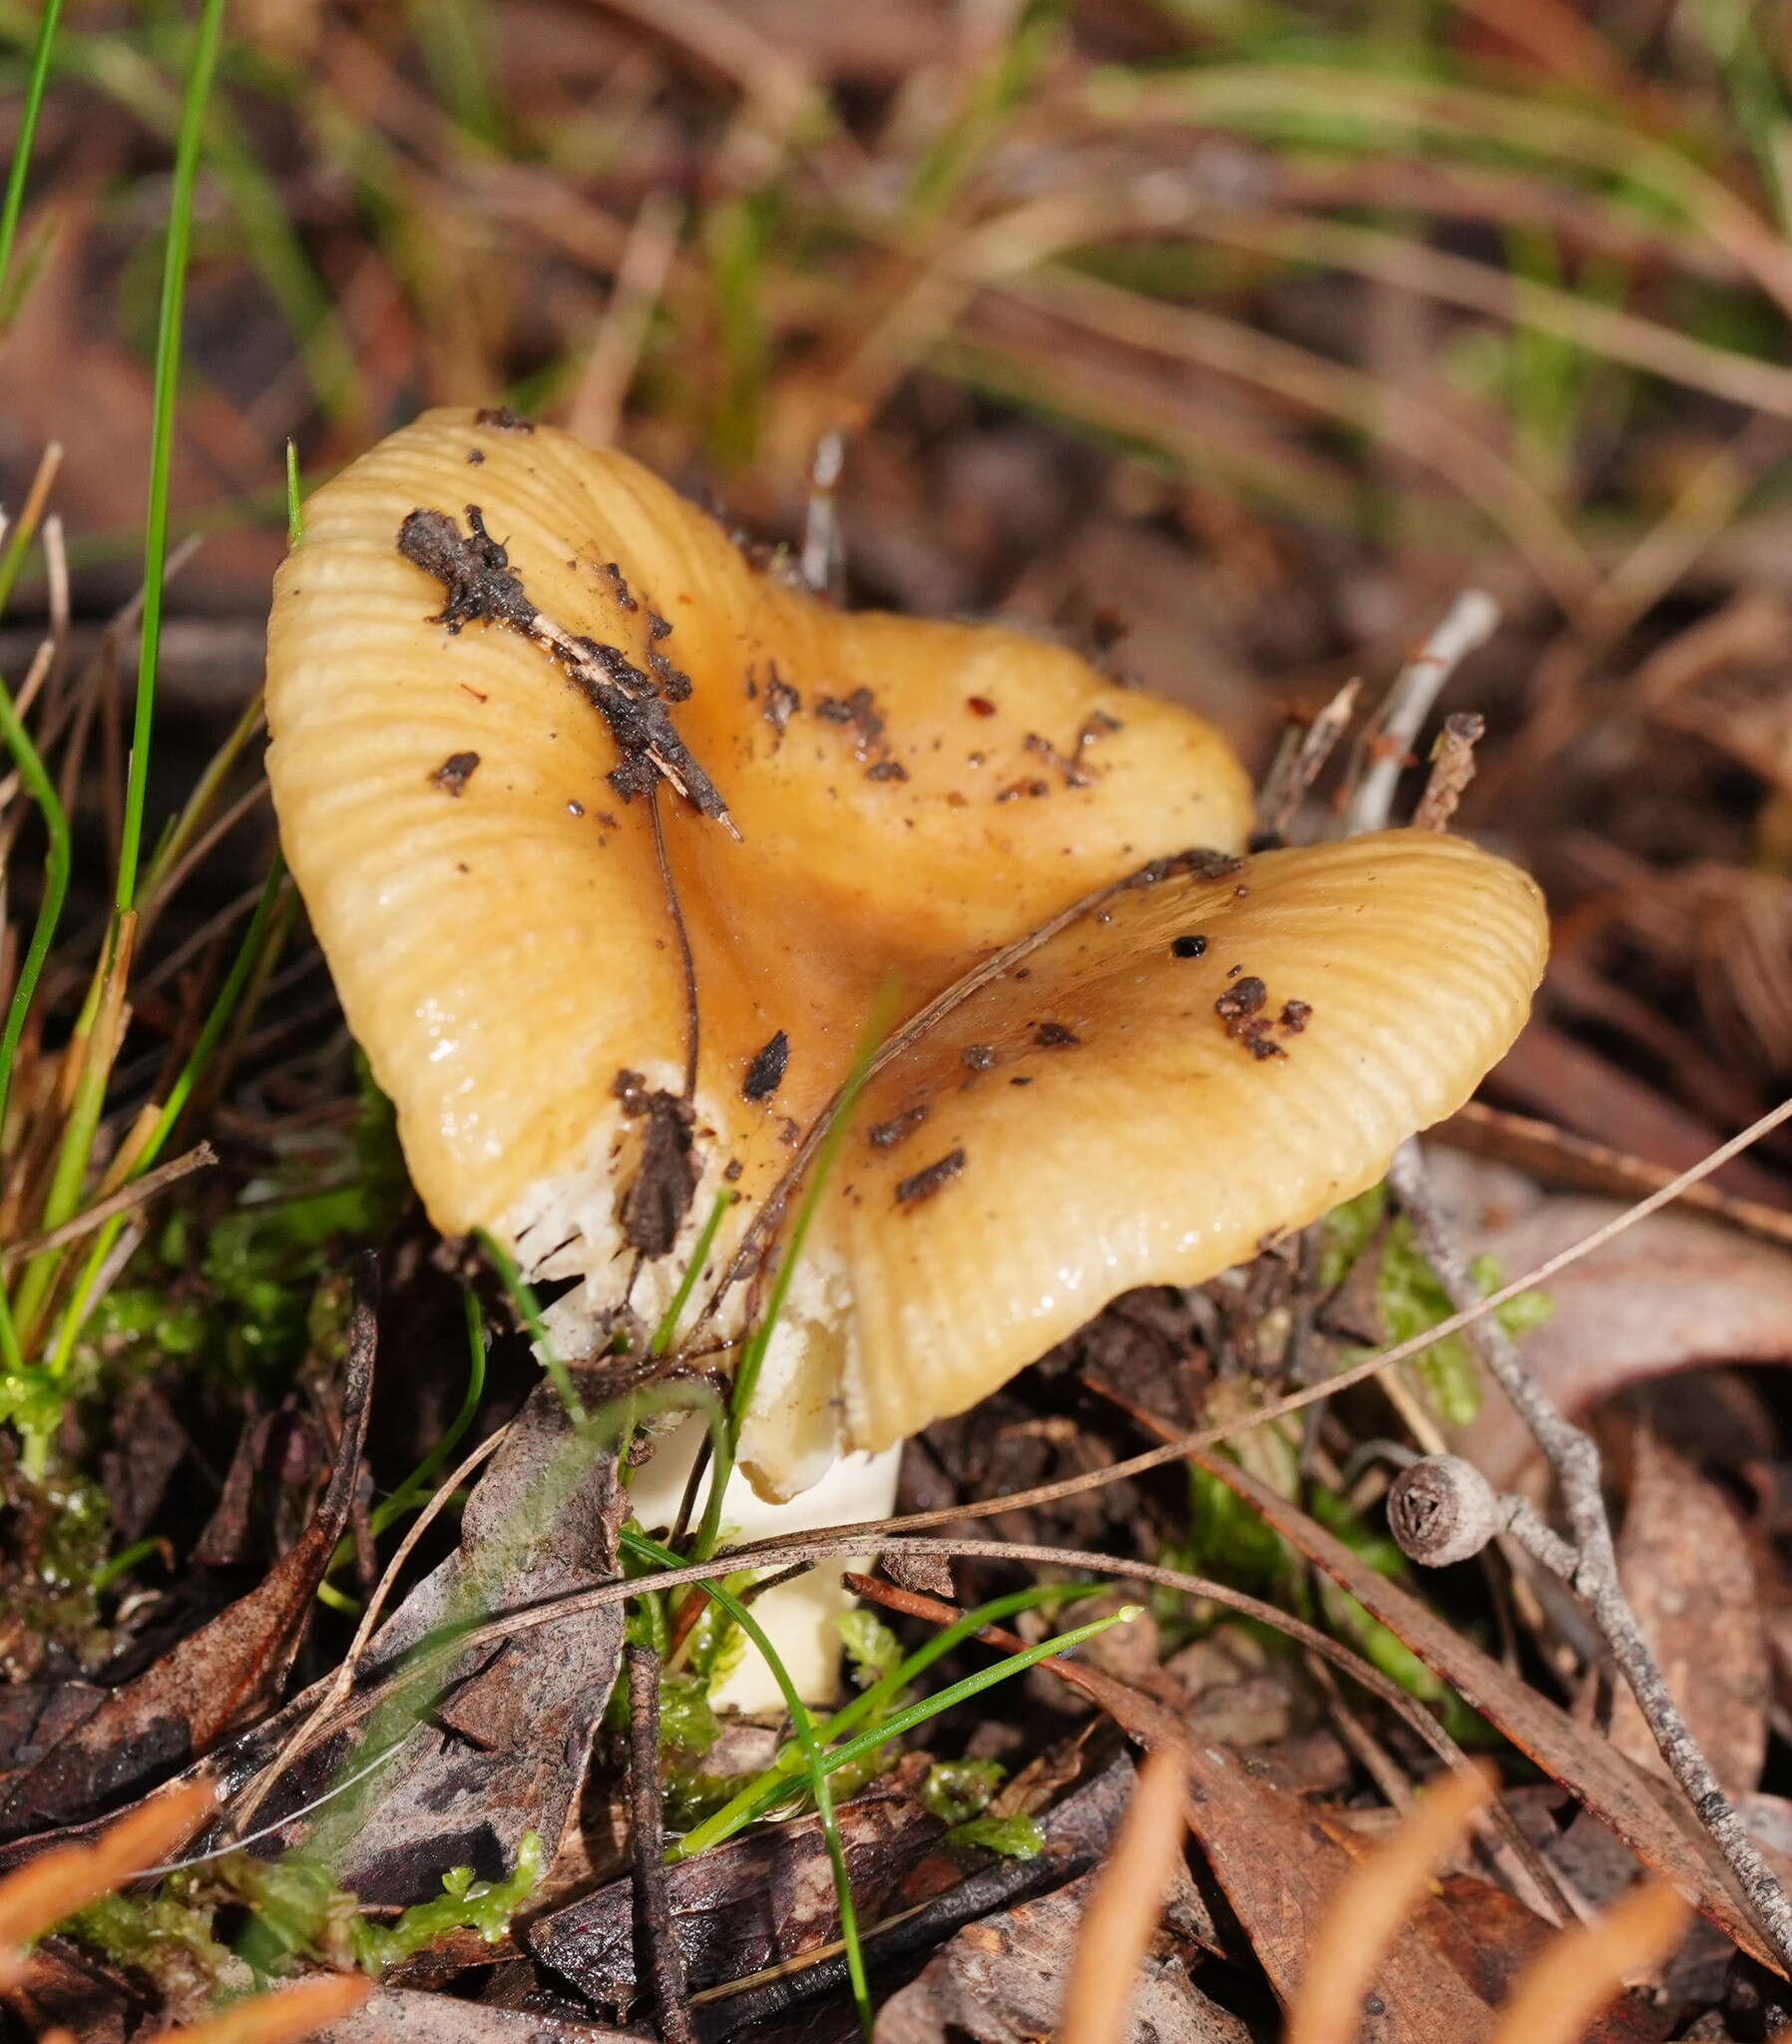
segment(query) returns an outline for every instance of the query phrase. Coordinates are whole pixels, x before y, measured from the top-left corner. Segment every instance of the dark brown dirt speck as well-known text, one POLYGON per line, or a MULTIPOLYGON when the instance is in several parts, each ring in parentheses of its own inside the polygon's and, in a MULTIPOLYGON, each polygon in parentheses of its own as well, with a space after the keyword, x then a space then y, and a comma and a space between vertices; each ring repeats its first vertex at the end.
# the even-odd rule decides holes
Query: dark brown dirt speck
POLYGON ((475 424, 496 430, 524 434, 533 434, 535 428, 533 423, 523 417, 508 405, 493 407, 483 407, 476 412, 475 424))
POLYGON ((898 1183, 894 1194, 898 1205, 911 1205, 933 1198, 964 1170, 966 1154, 962 1146, 948 1153, 937 1161, 898 1183))
POLYGON ((1035 1032, 1034 1041, 1040 1046, 1046 1048, 1060 1048, 1076 1046, 1083 1040, 1074 1030, 1061 1023, 1048 1020, 1040 1024, 1035 1032))
POLYGON ((1267 990, 1262 979, 1255 976, 1247 976, 1237 980, 1217 997, 1214 1003, 1214 1011, 1229 1024, 1241 1021, 1261 1009, 1267 997, 1267 990))
POLYGON ((905 1141, 927 1117, 929 1109, 924 1102, 908 1109, 885 1122, 872 1126, 867 1132, 867 1139, 873 1147, 886 1150, 895 1148, 905 1141))
POLYGON ((974 1043, 963 1048, 960 1053, 960 1063, 966 1069, 973 1072, 988 1071, 997 1063, 997 1053, 990 1043, 974 1043))
POLYGON ((452 754, 428 775, 430 781, 452 796, 459 798, 480 763, 480 754, 469 751, 452 754))
POLYGON ((802 706, 800 693, 792 686, 783 681, 773 665, 765 688, 762 715, 780 741, 793 715, 799 713, 802 706))

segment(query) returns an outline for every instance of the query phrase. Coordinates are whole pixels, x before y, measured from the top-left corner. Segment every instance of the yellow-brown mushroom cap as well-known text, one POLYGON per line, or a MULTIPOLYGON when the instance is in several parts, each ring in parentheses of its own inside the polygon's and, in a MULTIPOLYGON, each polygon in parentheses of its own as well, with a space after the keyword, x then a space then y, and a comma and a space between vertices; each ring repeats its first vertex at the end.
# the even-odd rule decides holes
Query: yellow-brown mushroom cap
MULTIPOLYGON (((414 1182, 444 1229, 490 1228, 539 1273, 587 1279, 573 1315, 622 1298, 655 1312, 724 1172, 741 1197, 720 1240, 725 1255, 790 1167, 792 1142, 838 1089, 884 986, 900 987, 897 1021, 1090 890, 1190 844, 1233 850, 1249 825, 1248 783, 1223 742, 1189 712, 1118 689, 1066 651, 997 629, 834 613, 751 565, 714 523, 627 458, 472 413, 437 412, 379 445, 308 502, 305 538, 280 571, 268 641, 269 769, 286 850, 355 1033, 394 1104, 414 1182), (686 980, 646 799, 617 793, 618 738, 541 644, 501 623, 443 624, 444 583, 398 552, 399 528, 420 509, 469 532, 472 505, 540 618, 674 699, 662 705, 741 835, 661 785, 656 798, 696 982, 700 1028, 691 1161, 701 1180, 672 1251, 637 1273, 618 1202, 642 1169, 644 1092, 680 1090, 686 1050, 686 980)), ((768 1491, 794 1489, 841 1445, 879 1446, 978 1398, 1128 1284, 1203 1278, 1377 1177, 1399 1138, 1456 1106, 1516 1032, 1542 964, 1542 913, 1530 881, 1459 842, 1398 832, 1341 848, 1264 856, 1217 880, 1182 873, 1122 893, 973 997, 877 1075, 820 1209, 749 1426, 749 1464, 768 1491), (1260 1013, 1216 1014, 1232 965, 1273 1003, 1307 1002, 1307 1025, 1260 1058, 1249 1048, 1260 1013), (897 1120, 906 1139, 877 1146, 865 1132, 897 1120), (1196 959, 1170 949, 1186 933, 1208 938, 1196 959)))

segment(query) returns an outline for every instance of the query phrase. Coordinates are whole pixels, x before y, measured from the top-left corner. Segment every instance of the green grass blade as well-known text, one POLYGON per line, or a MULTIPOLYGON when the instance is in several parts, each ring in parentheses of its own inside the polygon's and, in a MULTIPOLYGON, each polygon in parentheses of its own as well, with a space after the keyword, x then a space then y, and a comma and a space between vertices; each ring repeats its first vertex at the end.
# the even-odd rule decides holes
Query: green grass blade
MULTIPOLYGON (((736 1623, 761 1654, 781 1692, 805 1761, 810 1790, 814 1797, 832 1872, 850 1981, 864 2037, 871 2039, 873 2016, 850 1881, 828 1779, 830 1765, 816 1733, 812 1715, 797 1692, 789 1673, 750 1609, 716 1581, 702 1586, 708 1596, 736 1623)), ((665 1566, 678 1567, 680 1557, 643 1536, 624 1529, 623 1542, 639 1554, 650 1556, 665 1566)))
POLYGON ((66 899, 71 867, 71 836, 66 814, 49 773, 27 732, 9 691, 0 683, 0 733, 17 766, 22 781, 41 811, 48 836, 44 888, 32 935, 18 974, 0 1042, 0 1137, 4 1132, 12 1078, 24 1024, 66 899))
POLYGON ((585 1424, 587 1417, 569 1372, 550 1339, 536 1295, 508 1251, 483 1229, 475 1232, 477 1240, 499 1275, 551 1380, 576 1426, 585 1424))
MULTIPOLYGON (((179 1121, 199 1081, 235 1013, 262 951, 281 893, 285 870, 277 851, 260 898, 231 968, 129 1176, 136 1179, 153 1166, 179 1121)), ((125 1223, 120 1216, 98 1231, 60 1324, 57 1344, 49 1366, 58 1380, 66 1374, 99 1278, 125 1223)))
POLYGON ((303 539, 304 525, 300 478, 295 441, 289 435, 285 444, 285 463, 288 547, 296 547, 303 539))
POLYGON ((717 1195, 694 1245, 677 1288, 654 1333, 649 1352, 656 1357, 670 1350, 680 1318, 711 1251, 722 1220, 738 1197, 731 1189, 724 1187, 717 1195))
POLYGON ((724 1495, 734 1465, 740 1431, 796 1270, 809 1227, 850 1128, 853 1113, 887 1029, 895 994, 885 991, 838 1099, 836 1109, 811 1171, 770 1293, 764 1315, 743 1348, 730 1393, 726 1453, 712 1465, 703 1514, 693 1548, 693 1559, 702 1560, 712 1553, 719 1533, 724 1495))
POLYGON ((481 1309, 473 1290, 463 1292, 469 1356, 468 1380, 462 1401, 453 1421, 417 1467, 371 1515, 372 1528, 376 1535, 386 1530, 396 1519, 426 1495, 474 1419, 484 1392, 487 1358, 481 1309))
MULTIPOLYGON (((927 1668, 972 1635, 1019 1612, 1055 1601, 1087 1598, 1094 1593, 1090 1584, 1078 1582, 1036 1585, 996 1598, 966 1613, 936 1633, 888 1674, 856 1697, 819 1728, 820 1741, 829 1745, 896 1697, 927 1668)), ((669 1862, 690 1857, 719 1843, 785 1800, 800 1785, 794 1778, 801 1758, 793 1746, 785 1746, 756 1778, 669 1849, 669 1862)))
POLYGON ((9 279, 27 177, 64 0, 45 0, 34 47, 18 135, 9 172, 4 201, 0 205, 0 297, 4 296, 9 279))
POLYGON ((134 722, 115 898, 121 916, 136 899, 154 710, 168 545, 168 506, 173 438, 182 348, 182 323, 198 168, 207 110, 222 39, 225 0, 203 0, 188 76, 176 153, 159 316, 154 386, 155 395, 144 567, 144 600, 134 722))

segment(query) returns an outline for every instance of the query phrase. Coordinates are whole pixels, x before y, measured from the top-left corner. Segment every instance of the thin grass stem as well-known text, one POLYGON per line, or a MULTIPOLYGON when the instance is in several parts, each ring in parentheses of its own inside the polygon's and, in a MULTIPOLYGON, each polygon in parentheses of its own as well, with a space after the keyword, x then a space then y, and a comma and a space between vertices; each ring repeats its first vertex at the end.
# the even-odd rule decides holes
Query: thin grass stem
POLYGON ((64 0, 45 0, 33 49, 24 103, 4 198, 0 205, 0 324, 4 324, 10 306, 9 285, 16 239, 35 136, 46 91, 53 50, 64 0))
POLYGON ((136 901, 153 724, 168 546, 168 513, 174 427, 182 351, 182 324, 197 177, 208 104, 217 67, 224 13, 224 0, 203 0, 189 69, 176 152, 158 325, 149 492, 144 551, 144 603, 133 732, 115 897, 121 917, 136 901))

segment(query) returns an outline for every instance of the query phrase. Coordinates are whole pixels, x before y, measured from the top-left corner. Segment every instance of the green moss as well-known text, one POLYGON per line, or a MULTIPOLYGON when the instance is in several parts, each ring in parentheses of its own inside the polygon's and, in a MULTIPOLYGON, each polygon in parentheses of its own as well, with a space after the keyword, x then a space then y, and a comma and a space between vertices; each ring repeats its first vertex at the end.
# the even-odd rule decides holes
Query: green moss
POLYGON ((544 1853, 539 1835, 531 1830, 520 1839, 514 1870, 502 1881, 478 1880, 466 1865, 444 1874, 441 1894, 384 1924, 362 1913, 355 1897, 337 1886, 302 1852, 262 1861, 242 1851, 171 1875, 151 1895, 108 1895, 73 1915, 62 1928, 117 1962, 146 1974, 167 1991, 202 1991, 227 1999, 285 1975, 298 1961, 357 1967, 375 1976, 457 1931, 472 1930, 490 1943, 499 1942, 542 1878, 544 1853), (248 1920, 231 1949, 219 1934, 220 1911, 247 1909, 248 1920))
MULTIPOLYGON (((1375 1272, 1375 1301, 1388 1343, 1396 1344, 1416 1337, 1452 1314, 1454 1305, 1415 1242, 1408 1218, 1399 1215, 1386 1225, 1386 1191, 1378 1186, 1333 1211, 1325 1220, 1320 1281, 1329 1290, 1343 1282, 1361 1256, 1381 1240, 1380 1259, 1375 1272)), ((1482 1392, 1478 1364, 1466 1335, 1459 1333, 1444 1337, 1414 1357, 1414 1367, 1434 1412, 1447 1425, 1467 1425, 1480 1410, 1482 1392)), ((1543 1291, 1526 1291, 1495 1310, 1494 1319, 1514 1337, 1549 1318, 1554 1304, 1543 1291)), ((1504 1278, 1494 1259, 1478 1256, 1469 1269, 1484 1297, 1500 1287, 1504 1278)))

